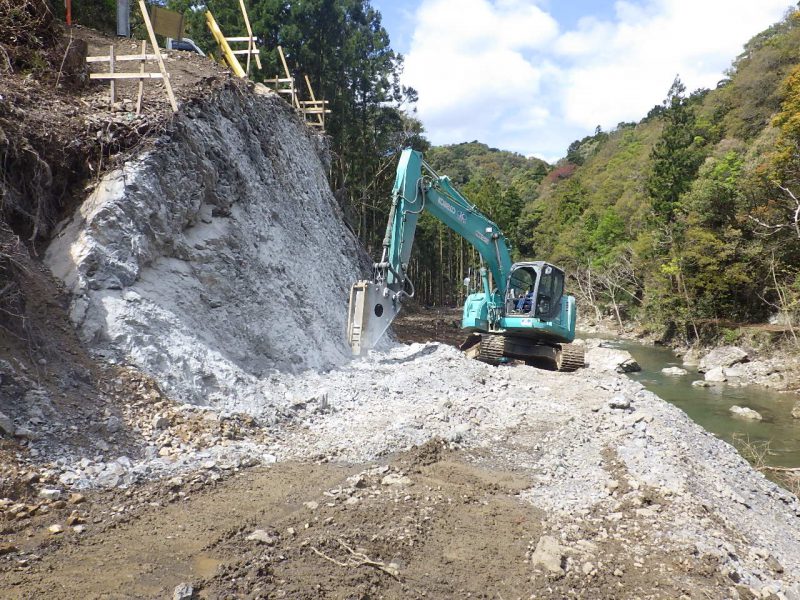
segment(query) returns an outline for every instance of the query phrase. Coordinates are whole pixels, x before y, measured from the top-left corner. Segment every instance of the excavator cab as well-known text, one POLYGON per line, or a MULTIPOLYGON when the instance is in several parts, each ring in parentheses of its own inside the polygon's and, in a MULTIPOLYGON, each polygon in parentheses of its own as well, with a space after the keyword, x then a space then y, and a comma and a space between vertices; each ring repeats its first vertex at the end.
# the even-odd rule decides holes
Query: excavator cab
POLYGON ((515 263, 512 267, 506 288, 505 311, 506 315, 520 316, 524 315, 534 317, 542 321, 551 321, 557 317, 561 309, 561 300, 564 290, 564 273, 560 268, 540 261, 535 262, 515 263))

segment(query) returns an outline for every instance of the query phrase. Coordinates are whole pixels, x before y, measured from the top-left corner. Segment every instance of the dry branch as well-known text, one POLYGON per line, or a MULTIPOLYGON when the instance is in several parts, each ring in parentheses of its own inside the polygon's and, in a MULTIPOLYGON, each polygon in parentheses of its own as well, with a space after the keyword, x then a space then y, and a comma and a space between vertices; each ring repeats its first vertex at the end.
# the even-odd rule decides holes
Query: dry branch
POLYGON ((325 554, 313 546, 309 546, 313 552, 326 560, 344 568, 356 568, 364 566, 372 567, 389 575, 399 582, 399 573, 396 568, 387 565, 383 562, 370 559, 367 555, 354 550, 342 540, 338 538, 338 542, 349 554, 345 561, 340 561, 325 554))

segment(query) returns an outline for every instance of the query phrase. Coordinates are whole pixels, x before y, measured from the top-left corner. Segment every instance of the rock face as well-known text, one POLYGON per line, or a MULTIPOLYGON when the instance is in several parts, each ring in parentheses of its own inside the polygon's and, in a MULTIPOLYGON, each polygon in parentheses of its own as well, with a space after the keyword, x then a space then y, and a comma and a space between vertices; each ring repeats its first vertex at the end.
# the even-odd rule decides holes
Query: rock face
POLYGON ((742 407, 733 405, 729 410, 733 415, 743 419, 756 420, 761 421, 763 418, 761 414, 754 410, 746 407, 742 407))
POLYGON ((15 431, 14 423, 12 419, 0 411, 0 435, 13 436, 15 431))
POLYGON ((249 405, 269 403, 258 381, 275 369, 295 372, 310 368, 328 368, 346 361, 349 355, 345 334, 349 287, 359 276, 364 257, 354 236, 346 226, 328 184, 321 140, 276 96, 266 90, 253 94, 226 87, 215 98, 184 107, 167 136, 157 141, 155 149, 104 178, 48 248, 45 262, 73 294, 71 317, 85 341, 105 355, 133 364, 157 379, 168 394, 194 404, 208 404, 229 396, 249 405))
POLYGON ((686 351, 682 358, 683 366, 689 366, 694 367, 699 364, 700 357, 697 348, 693 347, 686 351))
POLYGON ((593 369, 603 371, 611 371, 619 373, 636 372, 642 369, 628 351, 604 347, 600 346, 587 350, 585 357, 585 361, 588 366, 593 369))
POLYGON ((725 346, 714 349, 700 360, 698 367, 698 372, 704 373, 714 368, 724 368, 748 361, 748 354, 740 348, 733 346, 725 346))

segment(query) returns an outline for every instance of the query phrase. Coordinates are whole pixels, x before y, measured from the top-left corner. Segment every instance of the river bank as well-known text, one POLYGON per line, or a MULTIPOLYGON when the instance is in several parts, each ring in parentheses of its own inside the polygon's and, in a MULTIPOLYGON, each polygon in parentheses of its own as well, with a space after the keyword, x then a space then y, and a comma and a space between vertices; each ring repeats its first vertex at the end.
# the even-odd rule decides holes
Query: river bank
POLYGON ((676 341, 665 343, 633 324, 620 328, 615 321, 604 320, 599 322, 582 323, 578 336, 611 339, 620 339, 643 344, 668 348, 681 359, 680 367, 690 372, 697 371, 705 375, 705 379, 713 383, 726 383, 731 386, 757 385, 778 391, 797 395, 796 400, 800 401, 800 348, 789 332, 779 327, 766 325, 724 330, 728 335, 718 335, 713 343, 682 344, 676 341))

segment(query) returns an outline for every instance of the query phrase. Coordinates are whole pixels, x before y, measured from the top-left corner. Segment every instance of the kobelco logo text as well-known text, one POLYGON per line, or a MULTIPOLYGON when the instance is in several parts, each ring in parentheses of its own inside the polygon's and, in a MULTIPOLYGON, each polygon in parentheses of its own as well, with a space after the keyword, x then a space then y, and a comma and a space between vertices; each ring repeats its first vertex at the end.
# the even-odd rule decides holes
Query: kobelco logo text
POLYGON ((445 210, 454 215, 457 213, 456 208, 441 198, 437 198, 437 204, 445 210))

